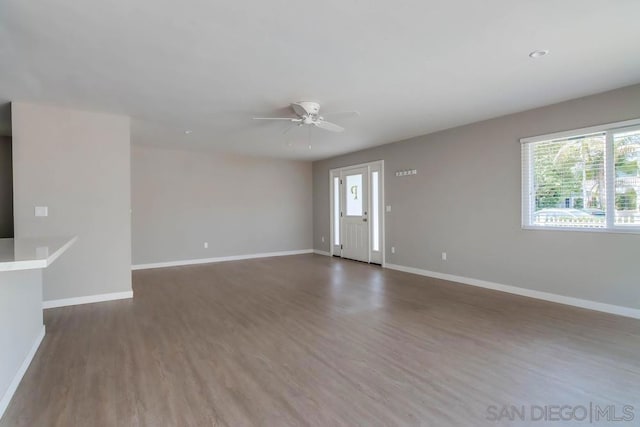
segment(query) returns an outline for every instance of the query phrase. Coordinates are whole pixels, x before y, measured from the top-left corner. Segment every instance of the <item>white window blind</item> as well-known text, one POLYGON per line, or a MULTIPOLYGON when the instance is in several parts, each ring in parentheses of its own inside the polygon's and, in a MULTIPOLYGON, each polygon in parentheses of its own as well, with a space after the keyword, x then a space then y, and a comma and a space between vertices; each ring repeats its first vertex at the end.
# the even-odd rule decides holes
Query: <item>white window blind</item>
POLYGON ((632 121, 522 140, 522 222, 524 228, 591 230, 596 231, 625 231, 640 232, 639 194, 640 190, 640 120, 632 121))

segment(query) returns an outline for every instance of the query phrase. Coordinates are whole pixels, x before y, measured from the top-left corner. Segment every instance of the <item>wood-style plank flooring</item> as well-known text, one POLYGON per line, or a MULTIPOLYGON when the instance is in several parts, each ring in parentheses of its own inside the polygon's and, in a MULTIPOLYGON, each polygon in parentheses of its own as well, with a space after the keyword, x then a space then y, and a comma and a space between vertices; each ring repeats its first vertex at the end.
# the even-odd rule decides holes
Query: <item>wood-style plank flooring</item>
POLYGON ((438 426, 563 425, 559 423, 489 421, 487 407, 509 405, 616 405, 631 404, 635 406, 635 423, 615 422, 615 426, 640 425, 640 321, 447 282, 318 255, 304 255, 133 272, 134 299, 45 310, 47 334, 1 422, 0 426, 286 426, 425 425, 438 426))

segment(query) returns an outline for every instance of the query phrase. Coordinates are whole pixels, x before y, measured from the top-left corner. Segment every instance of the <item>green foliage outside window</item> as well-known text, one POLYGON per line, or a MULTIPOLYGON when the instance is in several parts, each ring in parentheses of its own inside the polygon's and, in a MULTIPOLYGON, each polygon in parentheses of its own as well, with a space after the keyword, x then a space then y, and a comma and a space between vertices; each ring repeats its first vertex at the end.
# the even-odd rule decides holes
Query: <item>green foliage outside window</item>
MULTIPOLYGON (((535 194, 536 210, 547 208, 565 207, 565 200, 573 200, 572 206, 579 209, 586 208, 604 209, 606 205, 605 170, 605 135, 594 135, 574 139, 548 142, 536 144, 533 151, 535 194)), ((616 177, 638 176, 640 169, 638 155, 638 147, 640 147, 640 134, 634 134, 616 141, 614 152, 616 177)), ((616 210, 637 210, 637 192, 631 188, 625 192, 616 195, 616 210)))
POLYGON ((628 188, 624 193, 620 193, 616 194, 616 198, 615 203, 617 210, 636 210, 638 205, 637 202, 637 192, 632 188, 628 188))

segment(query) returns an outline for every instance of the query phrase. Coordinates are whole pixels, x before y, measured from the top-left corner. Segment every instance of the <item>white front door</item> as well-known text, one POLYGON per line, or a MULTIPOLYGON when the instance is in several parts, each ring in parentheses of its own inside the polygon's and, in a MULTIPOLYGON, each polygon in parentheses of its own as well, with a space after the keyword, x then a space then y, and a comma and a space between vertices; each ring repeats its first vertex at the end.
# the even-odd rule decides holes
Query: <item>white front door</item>
POLYGON ((369 255, 369 231, 370 229, 368 221, 368 174, 369 168, 367 166, 343 170, 341 174, 342 186, 342 216, 341 220, 342 226, 342 257, 365 262, 370 262, 369 255))

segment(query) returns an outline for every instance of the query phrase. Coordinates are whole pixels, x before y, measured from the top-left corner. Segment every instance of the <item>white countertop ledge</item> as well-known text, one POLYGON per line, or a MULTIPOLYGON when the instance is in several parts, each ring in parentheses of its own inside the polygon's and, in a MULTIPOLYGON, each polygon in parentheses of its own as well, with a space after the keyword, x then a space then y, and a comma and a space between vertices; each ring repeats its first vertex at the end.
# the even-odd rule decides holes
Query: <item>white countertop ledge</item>
POLYGON ((72 237, 36 238, 8 238, 0 239, 0 272, 47 268, 49 266, 77 240, 77 236, 72 237))

